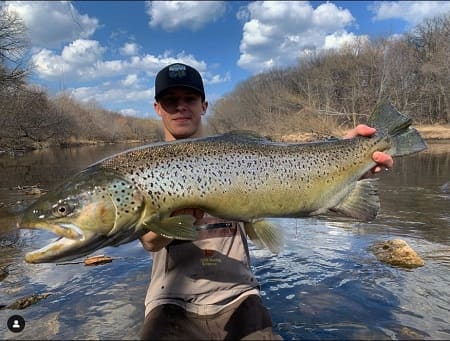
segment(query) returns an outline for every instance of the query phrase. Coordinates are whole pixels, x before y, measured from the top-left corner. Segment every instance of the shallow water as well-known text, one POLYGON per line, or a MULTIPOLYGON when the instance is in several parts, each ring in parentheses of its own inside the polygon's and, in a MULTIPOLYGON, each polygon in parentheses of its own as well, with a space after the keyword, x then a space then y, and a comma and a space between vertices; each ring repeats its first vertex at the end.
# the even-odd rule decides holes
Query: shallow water
MULTIPOLYGON (((277 333, 288 339, 450 339, 450 233, 450 144, 438 146, 430 145, 431 149, 417 155, 396 160, 395 169, 381 175, 380 194, 382 207, 378 217, 373 223, 359 223, 343 217, 330 217, 276 220, 285 230, 287 242, 284 251, 277 257, 251 246, 253 269, 261 285, 264 302, 271 312, 277 333), (395 238, 402 238, 425 259, 425 267, 407 270, 380 263, 369 250, 375 241, 395 238)), ((112 263, 94 267, 86 267, 82 264, 61 265, 49 264, 29 265, 23 259, 25 253, 42 246, 50 236, 46 233, 15 229, 16 214, 36 198, 15 187, 37 185, 46 189, 93 162, 126 146, 104 146, 49 150, 26 154, 21 158, 0 157, 0 267, 10 264, 9 274, 0 284, 0 305, 7 305, 22 297, 36 293, 52 293, 49 297, 23 310, 0 310, 0 339, 138 339, 144 312, 143 302, 150 277, 151 259, 137 241, 116 248, 106 248, 96 253, 117 257, 112 263), (22 315, 26 321, 26 328, 20 334, 13 334, 5 327, 8 317, 15 314, 22 315)))

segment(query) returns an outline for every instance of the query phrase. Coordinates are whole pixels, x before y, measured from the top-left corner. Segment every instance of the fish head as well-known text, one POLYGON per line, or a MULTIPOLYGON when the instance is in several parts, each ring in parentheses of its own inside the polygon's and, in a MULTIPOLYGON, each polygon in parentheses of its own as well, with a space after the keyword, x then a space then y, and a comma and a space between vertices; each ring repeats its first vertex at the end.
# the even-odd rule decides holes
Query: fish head
POLYGON ((26 254, 25 260, 30 263, 40 263, 71 260, 88 254, 104 246, 115 245, 132 240, 130 235, 137 234, 136 225, 144 208, 144 198, 140 191, 130 182, 112 171, 95 168, 89 168, 75 176, 54 190, 47 193, 41 197, 24 211, 18 224, 19 228, 47 230, 58 235, 58 239, 40 249, 26 254))

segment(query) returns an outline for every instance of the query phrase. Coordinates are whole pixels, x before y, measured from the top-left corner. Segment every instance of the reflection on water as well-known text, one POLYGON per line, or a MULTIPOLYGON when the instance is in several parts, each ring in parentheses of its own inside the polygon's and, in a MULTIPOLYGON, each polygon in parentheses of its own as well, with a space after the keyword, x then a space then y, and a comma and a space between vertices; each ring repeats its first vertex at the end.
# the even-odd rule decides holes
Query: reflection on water
MULTIPOLYGON (((395 169, 380 176, 381 211, 379 217, 372 223, 360 223, 344 217, 330 217, 274 220, 283 227, 287 236, 285 249, 279 256, 271 256, 268 251, 251 248, 254 271, 261 284, 264 300, 272 315, 277 331, 286 339, 448 339, 450 335, 450 290, 448 284, 450 280, 450 194, 445 185, 450 181, 450 144, 435 150, 431 144, 431 150, 417 155, 396 160, 395 169), (400 269, 378 262, 369 250, 375 240, 402 238, 425 259, 425 266, 412 270, 400 269)), ((143 319, 145 294, 149 279, 151 260, 137 241, 116 248, 107 248, 98 252, 117 257, 112 263, 95 267, 86 267, 82 264, 62 265, 47 264, 29 265, 23 261, 24 253, 42 246, 50 234, 15 230, 15 214, 35 199, 14 187, 37 184, 43 188, 48 188, 91 163, 126 146, 110 146, 51 150, 27 154, 19 159, 0 157, 0 238, 0 267, 10 264, 10 275, 0 282, 0 305, 7 305, 22 297, 36 293, 51 292, 49 297, 23 310, 0 310, 0 339, 134 339, 138 338, 143 319), (28 325, 20 335, 9 332, 6 327, 8 317, 17 313, 24 317, 28 325)))

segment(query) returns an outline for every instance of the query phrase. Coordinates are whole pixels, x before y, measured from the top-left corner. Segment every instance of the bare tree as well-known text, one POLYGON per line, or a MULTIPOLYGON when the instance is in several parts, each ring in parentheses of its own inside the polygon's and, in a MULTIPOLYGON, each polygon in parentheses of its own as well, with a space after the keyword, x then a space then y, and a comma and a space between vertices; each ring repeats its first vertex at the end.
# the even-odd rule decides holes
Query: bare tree
POLYGON ((3 88, 10 86, 16 87, 21 84, 23 84, 24 79, 29 71, 24 65, 23 56, 29 45, 29 43, 26 37, 26 28, 23 22, 18 15, 13 12, 9 12, 6 8, 0 6, 0 86, 3 88))

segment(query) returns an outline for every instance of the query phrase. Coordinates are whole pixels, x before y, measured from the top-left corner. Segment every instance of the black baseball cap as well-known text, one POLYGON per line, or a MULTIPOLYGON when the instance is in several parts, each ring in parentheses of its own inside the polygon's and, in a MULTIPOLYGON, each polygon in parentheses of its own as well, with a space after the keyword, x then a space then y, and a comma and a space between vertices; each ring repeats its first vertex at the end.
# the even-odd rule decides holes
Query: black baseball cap
POLYGON ((164 91, 170 88, 179 86, 182 87, 188 87, 193 89, 197 91, 201 94, 203 101, 205 98, 204 88, 202 78, 200 74, 197 70, 190 66, 185 64, 179 63, 175 63, 165 67, 161 70, 158 73, 155 80, 155 99, 158 100, 158 96, 164 91))

